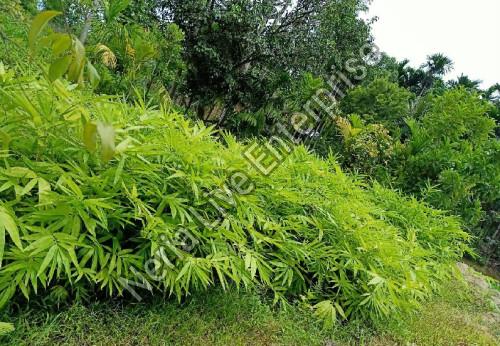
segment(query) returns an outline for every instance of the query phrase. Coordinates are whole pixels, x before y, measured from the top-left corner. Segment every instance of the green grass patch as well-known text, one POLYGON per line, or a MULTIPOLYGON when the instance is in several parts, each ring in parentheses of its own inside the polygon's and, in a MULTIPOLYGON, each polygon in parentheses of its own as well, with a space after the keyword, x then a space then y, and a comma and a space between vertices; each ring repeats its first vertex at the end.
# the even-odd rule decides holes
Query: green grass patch
POLYGON ((398 319, 388 320, 372 325, 359 321, 342 324, 338 323, 331 329, 325 330, 309 310, 298 305, 281 308, 272 308, 267 298, 254 292, 245 292, 212 290, 207 293, 195 295, 181 304, 168 300, 155 299, 151 302, 135 304, 125 304, 121 301, 70 306, 57 312, 37 307, 31 307, 17 313, 13 321, 16 327, 14 332, 0 340, 0 344, 17 345, 317 345, 435 345, 497 345, 500 340, 500 331, 494 318, 495 308, 484 294, 457 281, 453 281, 437 296, 425 304, 419 312, 398 319))

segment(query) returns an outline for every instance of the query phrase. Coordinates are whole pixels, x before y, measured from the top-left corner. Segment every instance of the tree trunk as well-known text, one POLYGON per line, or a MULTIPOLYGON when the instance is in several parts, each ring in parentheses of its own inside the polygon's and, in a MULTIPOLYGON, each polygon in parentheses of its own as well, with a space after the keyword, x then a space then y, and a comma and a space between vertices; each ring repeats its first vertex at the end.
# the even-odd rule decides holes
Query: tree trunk
POLYGON ((97 10, 98 4, 98 0, 94 0, 93 3, 92 7, 88 12, 85 21, 85 23, 79 38, 82 44, 85 44, 86 40, 87 40, 91 25, 94 15, 94 11, 97 10))

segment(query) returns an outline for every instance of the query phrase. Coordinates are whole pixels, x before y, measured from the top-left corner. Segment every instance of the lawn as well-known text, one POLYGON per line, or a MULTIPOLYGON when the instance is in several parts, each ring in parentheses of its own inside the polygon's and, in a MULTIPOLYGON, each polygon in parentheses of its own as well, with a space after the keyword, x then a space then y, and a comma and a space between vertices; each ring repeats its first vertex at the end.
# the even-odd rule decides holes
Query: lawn
POLYGON ((420 311, 412 314, 370 324, 354 321, 336 325, 333 329, 324 330, 321 323, 305 308, 298 304, 286 307, 273 307, 266 296, 255 291, 245 292, 213 290, 195 295, 181 303, 167 299, 154 298, 146 302, 126 304, 119 300, 81 305, 61 306, 57 312, 34 304, 17 311, 14 321, 16 331, 0 340, 4 345, 408 345, 498 345, 500 338, 499 307, 491 300, 491 294, 500 295, 498 291, 486 288, 481 283, 481 277, 465 274, 469 283, 453 280, 433 299, 425 303, 420 311))

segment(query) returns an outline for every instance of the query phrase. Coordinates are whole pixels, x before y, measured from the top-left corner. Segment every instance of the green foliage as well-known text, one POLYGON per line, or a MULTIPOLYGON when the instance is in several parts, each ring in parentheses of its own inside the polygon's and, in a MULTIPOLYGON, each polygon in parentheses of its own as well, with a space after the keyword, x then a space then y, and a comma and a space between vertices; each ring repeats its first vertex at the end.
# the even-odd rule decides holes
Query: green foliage
POLYGON ((254 134, 259 134, 282 110, 274 105, 284 103, 283 99, 277 100, 279 94, 286 95, 292 84, 293 79, 308 73, 327 78, 333 67, 343 67, 348 59, 359 55, 359 51, 369 39, 369 25, 357 16, 366 9, 366 1, 356 0, 333 1, 329 0, 297 0, 294 5, 278 0, 253 1, 245 0, 204 1, 188 0, 163 0, 157 2, 165 13, 160 19, 176 23, 185 32, 185 48, 184 55, 188 68, 186 87, 189 98, 187 106, 195 108, 200 118, 213 121, 238 133, 241 122, 254 126, 254 134), (216 112, 210 110, 215 103, 221 103, 216 112), (240 115, 238 109, 243 109, 246 114, 240 115))
MULTIPOLYGON (((35 15, 30 26, 9 20, 1 30, 0 79, 0 304, 40 295, 47 303, 59 305, 70 299, 84 300, 94 293, 115 297, 131 291, 130 284, 182 298, 209 287, 259 286, 274 295, 274 303, 300 299, 330 328, 337 320, 363 318, 374 320, 416 307, 452 274, 450 266, 468 250, 469 235, 461 230, 459 219, 375 184, 369 186, 354 177, 344 174, 331 156, 321 160, 303 146, 295 147, 282 165, 269 177, 260 176, 242 156, 246 146, 228 134, 218 132, 172 111, 175 101, 197 111, 198 118, 232 129, 240 136, 272 133, 267 128, 278 121, 291 120, 326 85, 325 78, 336 67, 342 67, 369 38, 369 24, 357 17, 366 7, 365 0, 301 1, 285 11, 278 11, 278 1, 155 1, 141 4, 124 0, 102 1, 42 1, 37 5, 50 10, 35 15), (245 172, 251 193, 234 193, 234 172, 245 172), (113 97, 93 95, 90 89, 103 93, 125 95, 126 104, 113 97), (192 248, 178 242, 179 233, 190 235, 192 248), (81 37, 62 31, 63 25, 81 37)), ((482 92, 474 81, 462 76, 455 82, 445 83, 443 77, 453 64, 444 55, 436 54, 417 70, 386 56, 369 73, 369 82, 351 90, 340 105, 345 117, 335 116, 318 105, 310 107, 321 120, 309 138, 323 130, 319 150, 339 149, 341 165, 400 189, 460 217, 490 255, 498 248, 498 213, 500 182, 498 138, 494 138, 498 108, 498 85, 482 92), (328 118, 334 118, 337 126, 329 129, 328 118)), ((18 1, 6 7, 1 20, 25 12, 18 1)), ((315 101, 327 98, 323 92, 315 101)))
POLYGON ((396 66, 392 65, 388 65, 397 75, 397 81, 400 86, 405 88, 418 96, 422 96, 428 93, 446 89, 446 84, 443 79, 444 76, 453 69, 453 63, 450 58, 440 53, 439 53, 428 56, 426 62, 417 68, 409 66, 409 60, 406 59, 396 64, 396 66))
POLYGON ((382 345, 411 344, 420 346, 475 345, 498 345, 499 329, 495 319, 495 307, 489 305, 488 298, 474 286, 469 287, 465 283, 455 280, 446 284, 437 296, 425 302, 421 310, 398 319, 373 324, 356 321, 344 324, 335 324, 332 329, 322 329, 321 324, 312 317, 309 310, 296 305, 281 309, 271 309, 266 298, 252 291, 248 292, 224 291, 220 289, 193 295, 189 300, 180 304, 157 297, 142 304, 127 304, 120 301, 97 302, 85 305, 77 304, 56 309, 32 305, 14 313, 10 318, 16 326, 16 330, 0 339, 0 343, 8 345, 76 345, 89 344, 122 345, 126 344, 211 345, 309 345, 320 346, 330 343, 346 346, 360 344, 378 346, 382 345))
POLYGON ((381 124, 371 124, 365 125, 362 119, 355 114, 351 114, 350 119, 339 117, 335 120, 342 139, 339 149, 343 166, 371 176, 380 178, 389 167, 390 162, 395 158, 395 141, 389 134, 388 130, 381 124))
POLYGON ((11 323, 0 322, 0 336, 13 332, 15 329, 13 324, 11 323))
POLYGON ((48 79, 52 82, 64 76, 70 81, 83 86, 85 79, 87 79, 92 87, 96 87, 99 82, 100 77, 93 65, 87 58, 85 48, 80 40, 76 37, 69 34, 50 31, 47 35, 42 35, 50 20, 62 13, 55 11, 44 11, 33 17, 28 34, 28 46, 31 52, 36 55, 42 50, 50 50, 49 54, 51 62, 47 73, 48 79))
POLYGON ((183 77, 185 66, 181 56, 184 35, 175 24, 167 25, 160 30, 157 26, 144 27, 124 19, 119 21, 110 19, 102 23, 98 23, 94 28, 95 32, 90 39, 91 48, 94 54, 94 59, 98 64, 98 69, 103 77, 102 83, 97 91, 112 94, 122 94, 131 100, 136 97, 135 90, 143 91, 150 98, 161 101, 161 97, 169 97, 169 93, 173 95, 179 87, 183 85, 183 77))
MULTIPOLYGON (((489 225, 489 230, 496 227, 491 222, 498 204, 500 181, 500 171, 498 165, 499 148, 497 139, 491 137, 496 126, 494 120, 486 116, 491 106, 475 94, 471 94, 464 89, 456 89, 445 92, 442 96, 435 97, 427 114, 425 114, 420 122, 410 122, 411 136, 404 150, 404 170, 401 176, 406 191, 423 192, 425 197, 435 206, 453 211, 462 216, 470 229, 474 229, 484 221, 483 226, 489 225), (428 190, 429 185, 438 187, 428 190), (484 211, 488 214, 486 221, 484 211)), ((482 233, 475 233, 482 237, 482 233)))
POLYGON ((2 23, 0 30, 0 61, 6 65, 14 66, 26 60, 26 56, 28 28, 26 15, 18 1, 2 0, 0 2, 0 23, 2 23))
POLYGON ((462 89, 455 89, 447 92, 441 96, 435 98, 432 107, 422 120, 423 127, 430 137, 431 142, 438 144, 448 141, 454 142, 463 141, 467 142, 473 145, 479 145, 490 137, 495 127, 495 121, 486 115, 492 106, 480 98, 475 94, 471 94, 462 89))
POLYGON ((352 89, 342 101, 342 109, 345 114, 359 114, 362 118, 371 123, 379 123, 390 129, 394 132, 399 130, 404 121, 403 119, 409 115, 410 100, 413 95, 405 89, 400 87, 396 84, 382 78, 378 78, 369 83, 352 89))
POLYGON ((10 74, 0 83, 1 129, 10 139, 1 155, 0 176, 1 219, 5 235, 2 266, 0 270, 0 302, 3 306, 18 293, 28 298, 51 291, 51 301, 58 303, 70 297, 84 297, 94 290, 110 296, 123 294, 129 282, 135 281, 180 298, 211 286, 262 286, 274 294, 275 301, 285 302, 287 297, 299 297, 316 306, 321 317, 334 306, 337 318, 377 318, 415 307, 451 274, 450 264, 455 262, 467 248, 468 235, 461 230, 457 219, 376 185, 369 187, 344 174, 333 160, 321 160, 298 146, 277 171, 267 177, 253 171, 242 154, 246 147, 226 133, 223 144, 212 139, 213 130, 200 124, 192 124, 180 115, 149 108, 140 100, 133 106, 77 90, 60 78, 54 81, 29 77, 14 77, 10 74), (235 171, 245 173, 250 180, 246 188, 254 187, 250 194, 237 194, 231 180, 235 171), (192 248, 187 249, 175 240, 181 228, 192 236, 192 248), (147 271, 150 259, 154 261, 158 281, 147 271), (226 196, 222 188, 226 184, 233 193, 226 196))
MULTIPOLYGON (((356 114, 352 124, 344 118, 337 118, 337 129, 342 141, 337 147, 344 167, 366 174, 370 177, 423 199, 436 207, 461 216, 468 231, 476 237, 476 247, 486 259, 498 257, 498 239, 495 235, 498 227, 498 213, 500 184, 499 143, 494 133, 497 126, 494 119, 489 117, 495 110, 494 98, 485 93, 451 83, 451 87, 447 90, 436 86, 414 102, 409 109, 410 92, 383 78, 375 79, 350 91, 347 97, 342 100, 342 109, 346 115, 357 111, 367 124, 362 124, 356 114), (389 136, 385 127, 392 131, 389 136)), ((446 69, 447 64, 435 55, 427 64, 426 71, 439 75, 446 69)), ((394 62, 386 57, 384 64, 389 68, 394 62)), ((374 70, 375 75, 380 71, 374 70)))

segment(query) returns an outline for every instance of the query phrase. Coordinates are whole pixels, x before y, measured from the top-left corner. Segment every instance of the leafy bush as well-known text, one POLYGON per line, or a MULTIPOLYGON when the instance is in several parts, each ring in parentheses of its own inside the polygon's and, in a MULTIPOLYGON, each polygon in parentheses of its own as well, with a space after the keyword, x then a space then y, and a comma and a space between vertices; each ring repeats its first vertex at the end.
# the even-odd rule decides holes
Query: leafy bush
POLYGON ((341 105, 344 113, 349 114, 355 113, 360 115, 369 122, 374 123, 381 123, 386 127, 393 131, 398 131, 400 126, 404 124, 404 118, 408 116, 409 110, 409 103, 413 93, 383 78, 377 78, 369 83, 352 89, 342 101, 341 105))
POLYGON ((181 58, 183 34, 175 24, 165 25, 162 32, 156 27, 143 27, 134 23, 122 24, 123 19, 119 21, 112 18, 108 18, 94 27, 95 32, 91 38, 91 47, 94 56, 94 60, 99 62, 97 67, 102 77, 101 82, 97 91, 109 94, 122 94, 134 99, 134 89, 139 89, 149 96, 155 96, 159 93, 169 91, 172 95, 182 82, 181 77, 185 68, 184 63, 181 58))
POLYGON ((357 114, 352 114, 348 119, 341 117, 337 117, 336 122, 337 127, 341 135, 342 140, 340 148, 341 158, 343 166, 353 170, 360 171, 361 173, 382 179, 383 174, 387 174, 388 166, 395 156, 395 152, 396 142, 389 134, 387 129, 382 124, 371 124, 365 125, 362 119, 357 114))
POLYGON ((369 187, 343 173, 333 159, 321 160, 299 146, 272 175, 266 177, 255 171, 243 157, 245 146, 226 133, 223 143, 215 140, 211 128, 191 123, 178 114, 148 108, 140 100, 133 106, 75 89, 61 78, 51 82, 26 76, 17 77, 8 71, 0 76, 0 117, 2 145, 0 169, 0 305, 5 305, 18 292, 29 298, 37 294, 49 294, 58 302, 69 296, 82 299, 98 290, 111 296, 124 293, 133 281, 180 298, 198 290, 217 285, 223 287, 261 285, 274 293, 277 302, 289 297, 299 297, 316 305, 317 313, 330 325, 336 318, 377 317, 415 306, 451 273, 452 265, 467 248, 468 235, 461 230, 457 219, 379 186, 369 187), (180 230, 189 236, 189 244, 178 240, 180 230))
POLYGON ((499 141, 493 135, 496 126, 494 120, 487 116, 491 106, 488 102, 463 89, 456 89, 445 92, 442 96, 435 97, 430 104, 430 108, 420 121, 408 121, 411 135, 400 156, 401 168, 398 172, 399 185, 406 191, 420 195, 436 207, 451 211, 462 217, 468 230, 477 237, 478 241, 484 242, 489 239, 493 241, 484 252, 486 253, 499 249, 493 235, 498 225, 498 208, 500 197, 499 141))
POLYGON ((342 155, 342 165, 348 169, 366 174, 382 183, 399 188, 424 200, 439 209, 448 210, 461 217, 468 232, 475 236, 476 246, 485 259, 500 258, 498 242, 498 211, 500 198, 499 140, 494 136, 497 125, 490 116, 495 106, 489 99, 475 91, 458 86, 447 90, 433 90, 417 100, 410 111, 407 105, 411 94, 406 90, 382 78, 376 78, 371 82, 353 89, 342 102, 343 112, 358 112, 362 117, 350 113, 350 121, 342 118, 336 122, 342 139, 337 151, 342 155), (387 134, 385 128, 391 129, 391 135, 387 134))

